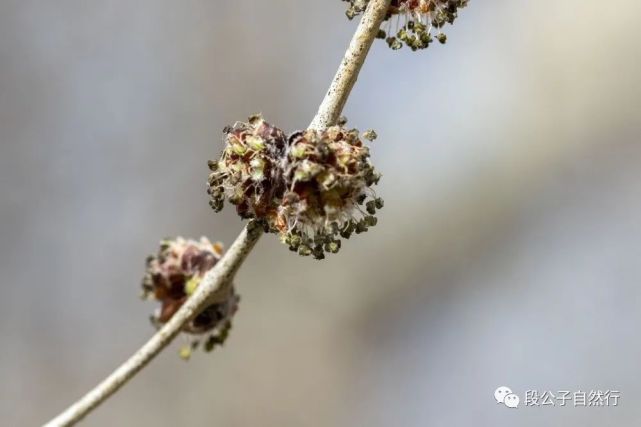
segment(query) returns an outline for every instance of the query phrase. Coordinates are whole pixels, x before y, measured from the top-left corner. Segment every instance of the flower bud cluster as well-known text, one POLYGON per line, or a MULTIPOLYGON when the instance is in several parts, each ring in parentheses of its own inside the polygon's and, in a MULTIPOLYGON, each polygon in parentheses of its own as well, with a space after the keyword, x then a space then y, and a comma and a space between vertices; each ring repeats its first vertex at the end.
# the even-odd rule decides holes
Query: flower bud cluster
MULTIPOLYGON (((325 253, 337 253, 341 246, 341 238, 348 238, 354 233, 362 233, 377 223, 375 212, 383 206, 383 200, 377 197, 371 187, 379 182, 380 176, 369 161, 369 149, 362 143, 357 130, 343 127, 344 123, 321 131, 312 129, 295 132, 286 139, 283 132, 266 123, 260 116, 255 116, 247 123, 239 123, 225 131, 225 148, 219 161, 210 163, 211 173, 209 183, 210 203, 215 210, 220 210, 225 199, 236 206, 241 217, 259 219, 264 225, 266 230, 279 235, 281 240, 292 250, 303 256, 313 255, 317 259, 325 258, 325 253)), ((374 131, 367 131, 362 136, 371 140, 377 136, 374 131)))
MULTIPOLYGON (((158 253, 147 258, 145 275, 142 282, 143 297, 160 302, 160 306, 151 317, 152 324, 159 328, 172 317, 196 289, 205 275, 218 261, 222 255, 222 245, 218 243, 213 244, 204 236, 198 241, 179 238, 161 241, 158 253)), ((192 336, 191 348, 197 347, 201 338, 205 335, 204 348, 209 352, 214 346, 223 344, 231 327, 231 320, 238 307, 239 298, 232 285, 217 295, 216 302, 207 306, 183 327, 183 331, 192 336)), ((180 354, 185 355, 183 348, 180 354)))
MULTIPOLYGON (((384 25, 385 29, 381 28, 377 37, 385 40, 390 48, 398 51, 404 44, 414 51, 427 48, 433 42, 434 37, 443 45, 447 40, 447 36, 440 31, 446 23, 452 24, 458 15, 458 9, 463 8, 468 4, 468 0, 392 0, 384 25), (436 35, 431 35, 435 29, 436 35)), ((342 0, 350 4, 346 12, 347 18, 351 19, 364 12, 370 0, 342 0)))
POLYGON ((380 176, 369 161, 369 150, 360 140, 358 131, 354 129, 350 130, 339 126, 334 126, 322 131, 310 129, 292 134, 289 140, 289 148, 285 173, 286 189, 279 211, 277 226, 283 242, 302 255, 312 255, 318 259, 324 258, 324 252, 335 253, 341 248, 341 238, 349 238, 352 233, 360 233, 375 225, 378 221, 374 215, 377 209, 383 206, 382 199, 376 198, 371 187, 379 182, 380 176))
POLYGON ((208 192, 210 196, 210 206, 217 212, 222 209, 225 199, 235 205, 238 213, 243 218, 260 218, 273 214, 276 208, 275 199, 276 193, 282 193, 282 169, 281 164, 284 158, 287 144, 286 135, 279 129, 264 121, 261 115, 255 115, 250 117, 247 123, 237 122, 233 126, 224 128, 225 148, 219 160, 208 163, 211 172, 208 179, 208 192))

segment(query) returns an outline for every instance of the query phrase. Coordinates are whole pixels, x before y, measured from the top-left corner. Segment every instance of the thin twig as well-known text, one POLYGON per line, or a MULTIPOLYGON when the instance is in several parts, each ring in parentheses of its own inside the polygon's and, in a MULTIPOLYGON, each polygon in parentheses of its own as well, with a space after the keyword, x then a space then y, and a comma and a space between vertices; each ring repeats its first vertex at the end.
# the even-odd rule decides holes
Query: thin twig
MULTIPOLYGON (((48 422, 44 427, 71 426, 78 422, 117 391, 141 370, 173 340, 187 322, 215 298, 217 293, 232 281, 237 271, 263 233, 262 227, 251 221, 243 230, 219 262, 205 276, 195 292, 160 330, 132 356, 93 389, 55 418, 48 422)), ((372 0, 365 12, 333 81, 310 127, 321 129, 336 123, 340 115, 376 35, 389 7, 391 0, 372 0)))
POLYGON ((325 96, 316 115, 311 123, 309 128, 323 129, 336 123, 339 118, 351 91, 356 82, 361 68, 364 63, 371 46, 389 9, 390 0, 371 0, 350 43, 349 47, 325 96))
POLYGON ((217 291, 222 288, 232 280, 236 272, 262 234, 262 228, 251 221, 242 231, 228 250, 223 258, 204 276, 202 281, 194 293, 161 329, 132 356, 92 390, 58 416, 45 425, 49 427, 68 426, 75 424, 123 386, 126 382, 132 378, 169 344, 187 322, 207 304, 211 303, 217 291))

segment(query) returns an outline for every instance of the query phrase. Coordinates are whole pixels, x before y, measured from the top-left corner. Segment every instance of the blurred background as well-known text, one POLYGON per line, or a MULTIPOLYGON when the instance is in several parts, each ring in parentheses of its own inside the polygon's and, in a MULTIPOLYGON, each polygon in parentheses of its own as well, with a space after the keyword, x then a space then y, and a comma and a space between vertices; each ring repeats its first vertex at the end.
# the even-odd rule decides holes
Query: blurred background
MULTIPOLYGON (((263 237, 235 280, 243 300, 226 347, 211 354, 196 353, 188 364, 178 358, 176 342, 120 392, 87 419, 85 425, 190 426, 542 426, 635 426, 641 424, 641 55, 640 1, 472 1, 448 32, 448 44, 417 53, 389 50, 383 42, 376 42, 345 110, 352 127, 376 129, 379 135, 372 148, 374 162, 384 176, 377 192, 387 201, 375 230, 347 241, 340 254, 321 262, 294 256, 271 235, 263 237), (492 393, 500 385, 510 386, 523 400, 526 390, 617 390, 621 396, 618 407, 521 407, 513 411, 495 403, 492 393)), ((230 244, 243 225, 230 208, 215 216, 205 195, 206 161, 220 154, 222 127, 257 112, 287 131, 305 127, 313 117, 357 24, 344 19, 344 2, 279 0, 83 1, 4 0, 0 4, 0 338, 0 417, 4 426, 36 426, 59 412, 113 370, 154 332, 147 319, 155 304, 137 299, 145 258, 163 236, 209 237, 230 244)))

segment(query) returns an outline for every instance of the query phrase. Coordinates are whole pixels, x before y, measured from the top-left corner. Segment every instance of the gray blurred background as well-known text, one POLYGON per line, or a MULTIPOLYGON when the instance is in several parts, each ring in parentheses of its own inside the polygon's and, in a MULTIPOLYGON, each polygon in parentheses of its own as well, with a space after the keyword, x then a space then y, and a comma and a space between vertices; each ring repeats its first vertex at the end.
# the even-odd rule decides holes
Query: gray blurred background
MULTIPOLYGON (((473 1, 448 31, 449 43, 420 53, 393 52, 377 41, 345 111, 353 126, 378 130, 372 157, 384 176, 378 191, 387 203, 374 230, 347 242, 340 254, 321 262, 294 256, 272 236, 264 236, 236 279, 243 298, 232 335, 222 351, 196 354, 188 364, 178 358, 176 343, 86 421, 86 425, 188 426, 636 426, 641 424, 641 40, 641 4, 638 0, 473 1), (506 408, 493 402, 493 391, 504 384, 523 396, 526 390, 620 390, 618 408, 506 408)), ((0 5, 0 329, 0 425, 29 426, 43 423, 92 387, 154 333, 147 319, 155 305, 138 300, 144 258, 164 235, 206 236, 229 244, 243 225, 230 208, 215 216, 205 194, 206 161, 220 154, 222 127, 257 112, 288 131, 306 126, 313 116, 357 23, 345 21, 342 1, 283 0, 85 1, 1 0, 0 5)))

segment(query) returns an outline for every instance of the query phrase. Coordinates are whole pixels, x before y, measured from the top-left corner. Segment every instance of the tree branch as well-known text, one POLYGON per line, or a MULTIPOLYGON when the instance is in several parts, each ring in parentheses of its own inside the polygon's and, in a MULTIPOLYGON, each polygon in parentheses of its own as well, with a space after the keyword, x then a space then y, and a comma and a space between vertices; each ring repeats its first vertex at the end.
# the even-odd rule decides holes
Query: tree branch
MULTIPOLYGON (((206 274, 195 292, 160 330, 153 336, 132 356, 93 389, 55 418, 48 422, 44 427, 70 426, 78 422, 117 391, 140 371, 177 336, 187 322, 208 304, 215 300, 217 293, 231 283, 237 271, 263 233, 262 227, 254 222, 250 221, 218 263, 206 274)), ((355 83, 360 70, 390 5, 390 0, 372 0, 365 12, 326 95, 310 127, 321 129, 336 123, 355 83)))
POLYGON ((390 0, 371 0, 364 14, 333 80, 321 104, 317 113, 309 127, 316 129, 323 129, 336 123, 353 88, 370 49, 390 6, 390 0))
POLYGON ((262 228, 253 222, 249 222, 228 250, 223 258, 204 276, 202 281, 194 293, 159 331, 132 356, 92 390, 58 416, 45 425, 47 427, 73 425, 80 420, 119 389, 142 369, 161 351, 166 347, 181 330, 183 325, 187 322, 205 306, 215 300, 215 293, 231 282, 239 267, 255 245, 262 233, 262 228))

